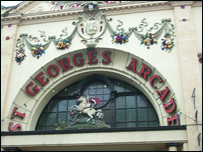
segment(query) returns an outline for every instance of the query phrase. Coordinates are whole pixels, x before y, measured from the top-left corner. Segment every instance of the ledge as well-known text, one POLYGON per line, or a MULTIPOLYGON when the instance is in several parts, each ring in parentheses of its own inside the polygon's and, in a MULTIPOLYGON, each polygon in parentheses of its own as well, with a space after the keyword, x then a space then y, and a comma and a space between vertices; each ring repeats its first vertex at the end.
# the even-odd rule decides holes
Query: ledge
POLYGON ((81 129, 75 130, 69 129, 71 130, 61 130, 39 131, 29 131, 11 132, 1 132, 1 136, 25 135, 39 135, 56 134, 61 134, 78 133, 93 133, 98 132, 96 133, 105 132, 121 132, 138 131, 155 131, 172 130, 186 130, 186 126, 184 125, 180 126, 166 126, 148 127, 136 127, 130 128, 132 127, 126 128, 106 128, 88 129, 81 129))

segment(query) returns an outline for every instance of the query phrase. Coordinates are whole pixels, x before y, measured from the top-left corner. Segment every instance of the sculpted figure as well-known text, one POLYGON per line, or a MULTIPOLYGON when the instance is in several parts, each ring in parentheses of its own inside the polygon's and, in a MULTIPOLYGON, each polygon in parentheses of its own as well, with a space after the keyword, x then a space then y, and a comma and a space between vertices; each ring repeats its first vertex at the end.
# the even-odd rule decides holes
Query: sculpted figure
MULTIPOLYGON (((93 115, 94 115, 99 112, 100 113, 102 113, 101 109, 95 110, 94 107, 95 105, 100 104, 101 104, 101 103, 98 98, 90 98, 88 95, 86 98, 82 96, 78 99, 77 98, 77 102, 81 103, 78 105, 80 106, 75 105, 72 107, 71 108, 70 112, 69 112, 70 114, 73 110, 77 110, 80 114, 84 114, 83 113, 88 115, 90 118, 86 121, 89 122, 92 118, 93 120, 93 115)), ((104 117, 102 116, 104 115, 100 114, 100 118, 104 117)))

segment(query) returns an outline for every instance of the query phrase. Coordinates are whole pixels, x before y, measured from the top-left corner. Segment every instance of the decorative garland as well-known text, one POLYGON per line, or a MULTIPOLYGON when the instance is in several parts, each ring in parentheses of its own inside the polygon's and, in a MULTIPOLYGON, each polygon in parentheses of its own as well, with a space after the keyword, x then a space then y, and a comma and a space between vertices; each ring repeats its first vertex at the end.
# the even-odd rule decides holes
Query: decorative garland
POLYGON ((21 64, 21 62, 25 59, 26 55, 25 55, 24 51, 18 51, 17 50, 15 59, 17 63, 21 64))
POLYGON ((45 50, 45 48, 46 47, 41 44, 36 43, 38 44, 37 45, 33 45, 31 53, 33 56, 33 57, 37 57, 37 59, 39 59, 41 55, 42 57, 42 54, 45 54, 44 48, 45 50))
POLYGON ((175 45, 174 44, 174 39, 170 38, 172 37, 168 37, 164 39, 160 39, 162 40, 162 47, 161 45, 163 52, 164 50, 169 52, 170 53, 175 45))
POLYGON ((147 34, 143 34, 142 38, 141 45, 143 44, 148 47, 147 48, 147 49, 151 48, 148 46, 155 44, 153 43, 157 44, 157 40, 155 39, 155 35, 150 33, 145 33, 147 34))
MULTIPOLYGON (((118 30, 114 30, 109 23, 113 19, 107 19, 103 11, 99 10, 96 2, 91 2, 93 9, 91 10, 87 7, 90 3, 88 1, 80 4, 84 7, 84 11, 79 17, 77 22, 72 22, 75 27, 71 34, 68 37, 67 27, 61 31, 63 32, 57 40, 55 36, 50 36, 47 38, 44 31, 38 31, 41 33, 40 37, 44 37, 43 41, 45 42, 44 44, 40 43, 39 45, 40 40, 36 37, 32 37, 31 35, 25 34, 21 34, 19 39, 17 39, 16 50, 16 56, 15 58, 16 62, 20 64, 26 57, 25 52, 25 42, 32 55, 38 59, 45 53, 45 51, 49 46, 52 41, 58 50, 62 50, 69 49, 72 43, 72 40, 77 32, 82 39, 81 41, 85 43, 89 51, 94 50, 97 43, 102 39, 101 37, 108 28, 109 33, 112 38, 112 42, 116 44, 120 44, 120 45, 128 43, 130 37, 133 32, 136 37, 141 41, 141 45, 145 45, 148 49, 153 45, 158 43, 158 40, 164 32, 164 39, 161 39, 162 41, 161 49, 167 51, 170 53, 174 47, 174 36, 175 38, 174 31, 174 25, 170 23, 172 19, 162 19, 160 23, 155 23, 153 27, 150 28, 147 32, 143 34, 144 28, 148 26, 145 17, 141 22, 141 24, 137 27, 132 27, 125 33, 123 28, 119 28, 123 25, 123 22, 119 20, 118 21, 120 24, 115 28, 118 30), (28 41, 34 41, 38 43, 33 44, 28 41), (152 30, 156 30, 156 32, 152 33, 152 30), (84 32, 84 27, 86 29, 84 32), (64 36, 67 38, 62 38, 64 36)), ((68 3, 67 7, 72 5, 72 3, 68 3)), ((67 2, 63 1, 64 5, 67 2)))
POLYGON ((113 43, 115 43, 118 44, 116 43, 123 44, 124 44, 128 42, 128 35, 126 33, 120 32, 118 32, 116 33, 111 36, 112 38, 113 43))
POLYGON ((67 39, 58 39, 56 48, 60 50, 63 50, 67 48, 68 49, 71 44, 71 42, 72 38, 70 37, 65 38, 67 39))

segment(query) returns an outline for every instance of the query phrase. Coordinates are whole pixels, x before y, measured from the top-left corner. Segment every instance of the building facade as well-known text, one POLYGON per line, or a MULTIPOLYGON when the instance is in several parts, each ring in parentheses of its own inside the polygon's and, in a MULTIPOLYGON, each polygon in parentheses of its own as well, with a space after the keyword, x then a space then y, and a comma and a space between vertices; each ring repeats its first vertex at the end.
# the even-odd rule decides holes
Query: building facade
POLYGON ((24 1, 17 6, 6 8, 1 8, 1 93, 1 150, 15 150, 30 151, 34 150, 57 151, 81 150, 88 151, 124 150, 139 151, 202 151, 202 1, 69 1, 24 1))

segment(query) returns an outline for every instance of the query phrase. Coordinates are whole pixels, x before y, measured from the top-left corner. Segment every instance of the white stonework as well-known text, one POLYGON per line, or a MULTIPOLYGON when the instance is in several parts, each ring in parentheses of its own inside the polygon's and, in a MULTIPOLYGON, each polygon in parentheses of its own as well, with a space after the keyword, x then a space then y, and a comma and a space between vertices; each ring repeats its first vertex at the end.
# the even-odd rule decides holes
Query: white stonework
MULTIPOLYGON (((99 41, 96 45, 98 64, 92 65, 88 64, 87 48, 79 34, 76 33, 69 48, 64 50, 57 50, 53 42, 52 42, 39 59, 33 57, 26 44, 25 49, 26 59, 19 65, 15 60, 17 40, 23 32, 40 39, 40 43, 45 44, 40 34, 39 30, 45 32, 46 37, 53 36, 59 38, 64 28, 67 27, 68 37, 76 27, 71 22, 77 22, 80 14, 83 10, 83 7, 55 10, 50 10, 53 5, 50 1, 23 1, 17 8, 13 10, 6 16, 1 16, 1 119, 1 131, 5 132, 9 131, 9 122, 14 122, 13 126, 19 123, 22 125, 22 131, 34 131, 41 112, 49 101, 55 95, 63 88, 87 76, 94 74, 100 74, 109 77, 119 79, 131 84, 139 89, 149 99, 157 113, 160 122, 160 126, 167 126, 167 119, 170 115, 164 111, 162 100, 156 100, 157 95, 156 91, 164 89, 166 86, 170 89, 170 93, 166 99, 167 103, 173 97, 177 105, 175 114, 184 113, 179 117, 181 125, 187 125, 186 130, 154 131, 145 131, 97 133, 38 135, 1 136, 2 141, 1 148, 12 147, 18 147, 24 150, 50 150, 57 149, 57 144, 62 151, 68 147, 71 150, 90 150, 87 146, 87 144, 100 151, 103 145, 104 150, 109 150, 108 145, 115 150, 159 150, 200 151, 202 146, 202 74, 201 65, 198 59, 198 54, 202 54, 202 1, 133 1, 117 3, 103 4, 99 5, 99 9, 104 11, 107 19, 114 19, 109 22, 115 31, 120 19, 124 23, 121 27, 127 32, 130 27, 138 27, 143 19, 146 18, 147 26, 141 34, 145 33, 156 23, 161 23, 162 19, 170 19, 175 29, 174 47, 171 53, 166 52, 161 50, 161 39, 164 38, 163 33, 157 44, 153 44, 148 50, 132 32, 128 43, 122 45, 113 43, 110 33, 107 28, 99 41), (158 89, 153 89, 150 85, 150 83, 131 71, 126 69, 126 68, 134 57, 137 61, 138 72, 144 63, 154 71, 149 75, 151 76, 155 74, 161 76, 163 80, 163 86, 157 83, 158 89), (38 86, 42 85, 34 78, 43 71, 45 79, 49 77, 50 81, 37 95, 33 97, 28 94, 25 87, 32 81, 38 86), (72 69, 62 73, 63 69, 58 61, 65 57, 70 59, 70 64, 74 65, 72 69), (85 60, 83 66, 79 67, 75 66, 72 59, 76 53, 82 53, 85 60), (58 77, 50 77, 47 72, 47 68, 52 64, 58 66, 60 71, 58 77), (111 50, 111 63, 107 64, 102 64, 102 52, 111 50), (17 117, 12 120, 11 115, 15 106, 19 107, 18 111, 26 114, 24 119, 17 117), (179 142, 181 146, 170 147, 166 148, 166 143, 175 142, 179 142), (195 97, 196 107, 194 110, 193 101, 191 97, 194 88, 196 88, 195 97), (198 109, 198 126, 191 118, 195 119, 195 113, 198 109), (197 137, 201 132, 201 142, 199 147, 197 137), (139 82, 147 84, 138 87, 139 82), (51 88, 57 90, 53 93, 51 88), (133 77, 133 83, 129 80, 133 77), (154 93, 148 93, 150 89, 154 93), (6 40, 7 35, 10 39, 6 40), (181 8, 184 4, 185 8, 181 8), (11 23, 11 27, 7 26, 11 23)), ((35 44, 38 42, 30 41, 30 43, 35 44)))

